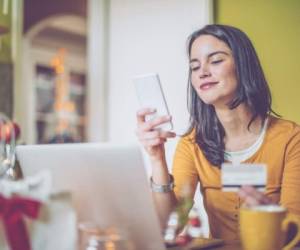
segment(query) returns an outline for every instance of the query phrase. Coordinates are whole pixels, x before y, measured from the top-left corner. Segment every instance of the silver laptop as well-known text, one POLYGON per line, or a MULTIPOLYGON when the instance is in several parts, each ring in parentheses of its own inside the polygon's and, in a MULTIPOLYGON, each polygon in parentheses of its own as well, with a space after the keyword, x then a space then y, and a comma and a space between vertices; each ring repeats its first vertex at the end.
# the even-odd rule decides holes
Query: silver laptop
POLYGON ((124 146, 109 144, 88 143, 78 144, 26 145, 17 147, 17 156, 24 174, 26 176, 32 175, 43 169, 49 169, 52 174, 54 190, 67 190, 72 191, 72 198, 76 209, 78 213, 78 221, 92 221, 98 223, 102 228, 113 226, 126 231, 129 237, 133 242, 138 250, 156 250, 165 249, 163 243, 158 219, 154 209, 154 206, 149 188, 140 148, 136 145, 124 145, 124 146))

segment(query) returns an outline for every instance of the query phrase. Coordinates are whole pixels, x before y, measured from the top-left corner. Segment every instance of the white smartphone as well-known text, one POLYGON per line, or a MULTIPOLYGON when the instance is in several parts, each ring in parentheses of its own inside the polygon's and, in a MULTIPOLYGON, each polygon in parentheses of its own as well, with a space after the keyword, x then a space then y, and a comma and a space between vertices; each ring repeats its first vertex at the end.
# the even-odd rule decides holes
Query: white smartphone
MULTIPOLYGON (((136 92, 141 108, 155 108, 156 112, 152 115, 147 115, 145 120, 149 120, 154 118, 160 116, 170 115, 168 108, 163 91, 162 87, 160 82, 159 75, 154 73, 154 74, 141 75, 133 77, 133 81, 135 86, 136 92)), ((162 129, 168 131, 173 129, 173 125, 171 121, 158 126, 156 127, 162 129)))

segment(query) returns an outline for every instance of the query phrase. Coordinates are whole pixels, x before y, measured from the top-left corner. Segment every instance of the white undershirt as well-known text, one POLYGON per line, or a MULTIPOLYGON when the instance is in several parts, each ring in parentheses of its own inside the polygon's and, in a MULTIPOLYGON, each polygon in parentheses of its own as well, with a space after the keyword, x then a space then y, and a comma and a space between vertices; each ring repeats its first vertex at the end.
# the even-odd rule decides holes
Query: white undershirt
POLYGON ((267 127, 268 119, 269 118, 266 118, 263 127, 259 136, 255 143, 246 149, 238 151, 225 151, 224 154, 224 159, 227 161, 234 163, 240 163, 248 159, 256 153, 259 149, 263 142, 267 127))

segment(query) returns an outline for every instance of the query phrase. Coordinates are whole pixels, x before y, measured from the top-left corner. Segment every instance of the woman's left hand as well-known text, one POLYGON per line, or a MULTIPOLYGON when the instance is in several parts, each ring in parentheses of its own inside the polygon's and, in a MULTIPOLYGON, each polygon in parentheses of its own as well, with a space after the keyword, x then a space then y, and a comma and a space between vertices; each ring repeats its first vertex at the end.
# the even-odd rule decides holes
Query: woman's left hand
POLYGON ((272 203, 271 199, 261 192, 256 190, 254 187, 250 186, 242 186, 238 193, 238 194, 244 201, 246 206, 265 205, 272 204, 272 203))

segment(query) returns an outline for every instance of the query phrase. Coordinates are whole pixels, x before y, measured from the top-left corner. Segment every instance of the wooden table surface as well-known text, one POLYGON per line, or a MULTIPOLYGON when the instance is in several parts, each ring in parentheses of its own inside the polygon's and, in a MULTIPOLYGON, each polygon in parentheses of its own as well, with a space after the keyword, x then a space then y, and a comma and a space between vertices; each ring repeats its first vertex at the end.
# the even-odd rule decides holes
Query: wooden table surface
POLYGON ((169 250, 193 250, 202 249, 206 249, 215 250, 213 249, 220 250, 242 250, 242 248, 239 242, 240 241, 229 241, 231 242, 226 242, 223 244, 218 246, 202 247, 191 247, 193 248, 187 247, 176 247, 166 248, 169 250))
MULTIPOLYGON (((168 248, 168 250, 195 250, 199 249, 216 250, 243 250, 243 249, 239 241, 229 241, 227 242, 226 242, 222 245, 213 247, 201 248, 188 248, 176 247, 168 248)), ((293 248, 293 250, 300 250, 300 247, 295 247, 297 248, 293 248)))

